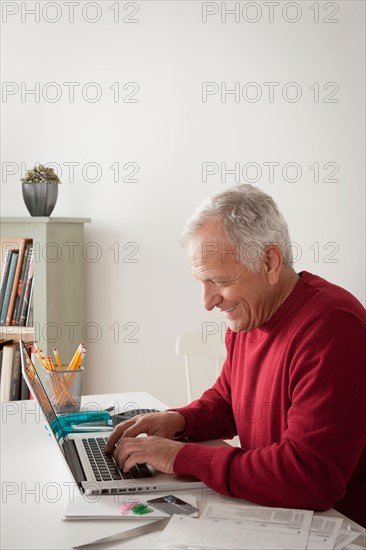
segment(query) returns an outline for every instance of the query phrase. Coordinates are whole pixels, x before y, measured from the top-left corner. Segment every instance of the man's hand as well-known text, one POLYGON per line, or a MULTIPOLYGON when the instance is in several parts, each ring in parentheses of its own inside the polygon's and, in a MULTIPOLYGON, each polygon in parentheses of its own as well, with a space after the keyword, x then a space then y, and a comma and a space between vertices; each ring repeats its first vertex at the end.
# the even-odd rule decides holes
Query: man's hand
POLYGON ((134 438, 140 434, 144 433, 150 436, 156 436, 163 438, 172 439, 176 433, 185 431, 186 421, 184 417, 181 413, 174 411, 164 411, 164 412, 141 414, 136 416, 131 419, 118 424, 109 437, 105 450, 108 453, 113 453, 116 443, 122 438, 134 438))
POLYGON ((116 462, 123 471, 127 472, 136 464, 147 463, 159 470, 170 475, 174 473, 173 466, 175 458, 184 443, 174 441, 164 438, 152 436, 139 438, 130 438, 124 437, 120 439, 116 448, 113 454, 116 462))

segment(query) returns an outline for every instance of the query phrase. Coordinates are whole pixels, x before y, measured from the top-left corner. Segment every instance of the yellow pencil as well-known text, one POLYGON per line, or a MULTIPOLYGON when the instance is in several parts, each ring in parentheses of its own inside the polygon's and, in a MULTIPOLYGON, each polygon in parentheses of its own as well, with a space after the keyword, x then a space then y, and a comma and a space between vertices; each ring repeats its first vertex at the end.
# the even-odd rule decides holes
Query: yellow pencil
POLYGON ((62 365, 59 354, 57 348, 53 348, 53 351, 59 370, 62 370, 62 365))
POLYGON ((45 359, 42 353, 42 351, 39 347, 37 342, 35 340, 34 345, 35 351, 43 367, 47 368, 45 361, 45 359))
POLYGON ((75 365, 74 370, 78 369, 81 367, 84 357, 85 357, 87 348, 83 345, 82 344, 82 349, 78 359, 75 365))
POLYGON ((82 350, 83 344, 79 344, 79 345, 67 369, 68 370, 74 370, 75 366, 76 365, 78 361, 82 350))
POLYGON ((39 349, 39 355, 38 355, 41 362, 42 366, 49 370, 48 364, 47 363, 46 358, 43 354, 42 350, 39 349))
POLYGON ((55 370, 54 365, 51 358, 49 357, 45 357, 45 359, 46 365, 48 370, 53 371, 55 370))

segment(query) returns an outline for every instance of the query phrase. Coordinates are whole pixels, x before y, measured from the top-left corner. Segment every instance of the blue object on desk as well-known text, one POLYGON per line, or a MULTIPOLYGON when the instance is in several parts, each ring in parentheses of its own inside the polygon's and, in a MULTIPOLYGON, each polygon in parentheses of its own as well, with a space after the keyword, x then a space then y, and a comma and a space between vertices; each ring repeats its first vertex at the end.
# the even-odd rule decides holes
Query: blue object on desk
MULTIPOLYGON (((63 437, 68 434, 73 433, 79 432, 73 428, 73 425, 82 425, 83 423, 98 422, 101 424, 109 423, 111 421, 111 417, 109 413, 105 411, 80 411, 82 412, 72 413, 64 415, 60 415, 51 422, 51 427, 57 438, 63 437)), ((90 426, 90 431, 93 432, 93 426, 90 426)), ((79 431, 85 433, 84 429, 79 431)))

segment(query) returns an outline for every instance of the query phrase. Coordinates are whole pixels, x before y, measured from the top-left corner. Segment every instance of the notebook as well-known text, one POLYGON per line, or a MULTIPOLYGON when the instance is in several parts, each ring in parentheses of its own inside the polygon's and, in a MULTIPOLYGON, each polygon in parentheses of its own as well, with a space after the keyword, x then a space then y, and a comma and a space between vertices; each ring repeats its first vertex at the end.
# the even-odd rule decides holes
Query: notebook
MULTIPOLYGON (((181 476, 165 474, 148 465, 139 465, 141 468, 125 473, 116 464, 112 456, 104 454, 104 447, 107 439, 102 432, 74 433, 67 433, 62 423, 55 412, 45 390, 40 377, 21 339, 20 341, 21 359, 23 376, 34 398, 40 405, 51 436, 55 443, 60 449, 81 492, 86 495, 114 494, 164 492, 201 488, 204 484, 196 478, 188 476, 181 476)), ((205 444, 227 445, 222 441, 215 442, 205 442, 205 444)))

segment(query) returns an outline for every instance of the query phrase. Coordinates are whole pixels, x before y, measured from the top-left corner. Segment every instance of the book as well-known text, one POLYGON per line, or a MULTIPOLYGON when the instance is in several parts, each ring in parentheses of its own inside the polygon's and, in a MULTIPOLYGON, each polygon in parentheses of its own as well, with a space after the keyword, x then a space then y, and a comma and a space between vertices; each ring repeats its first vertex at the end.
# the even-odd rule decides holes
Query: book
POLYGON ((0 341, 0 380, 1 378, 2 362, 3 350, 4 346, 9 345, 13 343, 13 340, 11 339, 3 339, 1 340, 0 341))
POLYGON ((21 379, 21 384, 20 395, 19 399, 22 400, 27 400, 31 399, 30 394, 30 392, 26 382, 22 374, 21 379))
POLYGON ((26 245, 25 252, 23 258, 22 265, 18 282, 16 296, 13 311, 11 325, 16 326, 17 317, 20 318, 20 306, 19 308, 25 277, 28 257, 32 245, 30 243, 26 245))
MULTIPOLYGON (((4 340, 0 340, 0 390, 1 400, 8 400, 29 399, 29 389, 22 375, 21 368, 21 361, 19 344, 11 339, 4 340), (11 347, 11 350, 7 350, 5 354, 5 382, 2 382, 2 370, 3 360, 2 362, 3 352, 5 347, 11 347), (9 382, 9 370, 10 372, 10 385, 9 382), (12 363, 10 369, 10 359, 12 363), (9 358, 9 354, 11 355, 11 359, 9 358)), ((33 350, 33 342, 29 342, 25 344, 26 349, 33 350)))
POLYGON ((19 252, 17 251, 11 251, 10 265, 5 291, 4 298, 0 315, 0 325, 5 325, 11 296, 14 279, 16 269, 18 260, 19 252))
POLYGON ((2 274, 0 286, 0 313, 2 308, 5 292, 10 266, 11 254, 11 250, 7 250, 5 260, 4 259, 2 274))
POLYGON ((22 297, 22 301, 20 304, 20 317, 19 322, 20 326, 25 326, 25 323, 27 315, 28 308, 30 301, 30 297, 32 285, 34 265, 35 256, 33 247, 31 248, 29 258, 29 266, 26 279, 23 285, 24 289, 24 293, 22 297))
POLYGON ((23 281, 21 291, 19 298, 19 301, 17 307, 16 317, 14 321, 14 325, 16 326, 20 326, 20 320, 22 308, 23 307, 24 297, 26 289, 26 284, 28 277, 28 275, 30 264, 32 257, 32 247, 31 247, 27 250, 27 254, 25 267, 23 275, 23 281))
POLYGON ((32 239, 18 238, 8 238, 8 242, 9 246, 13 246, 18 252, 18 256, 16 268, 14 275, 13 283, 6 317, 5 324, 7 326, 11 325, 13 315, 13 311, 16 298, 18 290, 18 284, 22 267, 24 255, 25 253, 26 245, 32 243, 32 239))
MULTIPOLYGON (((30 399, 30 392, 27 384, 22 374, 21 373, 20 390, 20 394, 19 399, 22 400, 26 400, 30 399)), ((25 346, 26 347, 28 352, 31 357, 34 353, 34 343, 30 342, 31 343, 26 343, 25 346)))
POLYGON ((10 395, 11 380, 12 374, 13 361, 13 357, 15 353, 15 349, 18 344, 11 344, 3 347, 3 352, 2 367, 0 385, 0 399, 2 402, 9 401, 10 395))
POLYGON ((10 388, 9 393, 9 401, 19 400, 20 397, 21 377, 22 377, 21 372, 21 368, 20 347, 18 343, 14 349, 12 365, 11 374, 10 388))
POLYGON ((25 326, 29 327, 33 327, 34 323, 33 310, 33 298, 34 278, 34 274, 32 278, 31 289, 29 299, 27 315, 26 319, 25 326))

